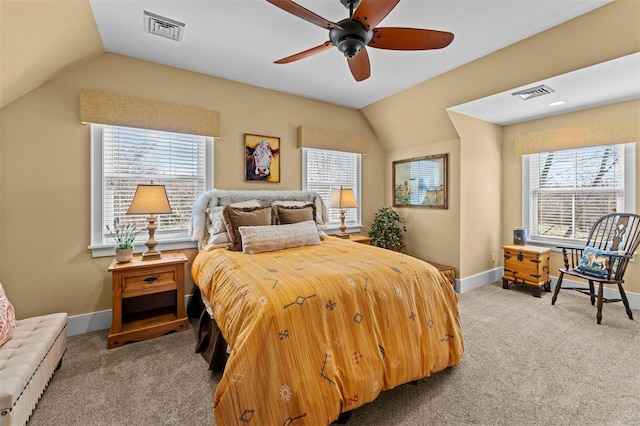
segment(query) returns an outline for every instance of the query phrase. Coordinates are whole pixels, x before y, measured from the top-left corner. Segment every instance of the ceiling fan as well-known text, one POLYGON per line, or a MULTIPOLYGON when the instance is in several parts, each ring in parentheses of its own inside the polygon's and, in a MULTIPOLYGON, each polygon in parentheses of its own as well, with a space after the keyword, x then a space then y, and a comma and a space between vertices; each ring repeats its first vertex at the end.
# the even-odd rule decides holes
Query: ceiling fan
POLYGON ((362 81, 370 77, 370 62, 366 47, 394 50, 427 50, 444 48, 452 42, 454 36, 451 32, 413 28, 391 27, 376 27, 391 11, 401 0, 339 0, 349 11, 349 18, 342 20, 337 23, 331 22, 309 10, 290 0, 266 0, 270 3, 304 20, 329 30, 329 41, 309 49, 273 62, 277 64, 285 64, 299 60, 327 50, 334 46, 346 57, 350 70, 356 81, 362 81))

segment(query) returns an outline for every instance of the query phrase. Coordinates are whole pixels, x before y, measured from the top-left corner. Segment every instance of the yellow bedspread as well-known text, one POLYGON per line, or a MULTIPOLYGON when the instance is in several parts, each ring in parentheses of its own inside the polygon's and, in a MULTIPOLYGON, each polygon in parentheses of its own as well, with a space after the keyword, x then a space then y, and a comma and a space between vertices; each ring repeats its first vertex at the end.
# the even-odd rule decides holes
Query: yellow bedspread
POLYGON ((218 326, 232 350, 214 397, 214 413, 217 425, 323 425, 336 420, 341 412, 351 410, 375 399, 382 391, 426 376, 460 362, 464 346, 457 306, 458 297, 451 285, 434 267, 418 259, 379 248, 326 237, 322 244, 253 255, 219 249, 200 252, 193 263, 192 276, 210 303, 218 326))

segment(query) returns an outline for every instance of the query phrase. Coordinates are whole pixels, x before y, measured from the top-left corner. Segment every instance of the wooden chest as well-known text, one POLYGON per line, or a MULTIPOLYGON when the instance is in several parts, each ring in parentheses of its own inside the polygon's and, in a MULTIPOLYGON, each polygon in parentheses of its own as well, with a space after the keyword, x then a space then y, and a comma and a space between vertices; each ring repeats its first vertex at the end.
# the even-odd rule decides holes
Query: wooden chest
POLYGON ((547 291, 550 291, 549 266, 549 261, 551 249, 549 248, 526 245, 503 245, 504 255, 504 265, 503 288, 508 289, 511 283, 531 286, 533 296, 540 297, 542 287, 547 291))

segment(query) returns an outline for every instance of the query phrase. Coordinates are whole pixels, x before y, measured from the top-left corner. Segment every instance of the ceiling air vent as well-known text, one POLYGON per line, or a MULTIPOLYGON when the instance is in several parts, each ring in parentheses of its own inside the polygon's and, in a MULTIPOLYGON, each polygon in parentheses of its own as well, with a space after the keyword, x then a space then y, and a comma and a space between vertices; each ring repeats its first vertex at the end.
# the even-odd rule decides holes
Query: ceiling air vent
POLYGON ((537 86, 512 93, 513 96, 519 97, 524 100, 526 100, 545 95, 553 93, 554 89, 546 85, 537 86))
POLYGON ((164 37, 177 41, 181 41, 183 35, 185 24, 168 18, 157 15, 147 11, 144 11, 144 30, 146 32, 164 37))

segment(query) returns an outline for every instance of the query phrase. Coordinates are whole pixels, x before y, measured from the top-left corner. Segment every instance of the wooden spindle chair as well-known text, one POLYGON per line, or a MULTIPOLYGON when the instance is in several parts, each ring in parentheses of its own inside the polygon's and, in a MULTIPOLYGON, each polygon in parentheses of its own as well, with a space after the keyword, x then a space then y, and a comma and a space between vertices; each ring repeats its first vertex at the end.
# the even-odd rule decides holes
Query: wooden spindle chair
POLYGON ((629 262, 640 244, 640 215, 624 213, 612 213, 601 217, 594 224, 591 230, 585 247, 558 246, 562 249, 564 260, 564 268, 559 269, 560 275, 551 302, 554 306, 561 288, 575 290, 589 295, 592 306, 596 301, 596 295, 594 289, 594 281, 599 283, 597 295, 597 324, 601 324, 603 303, 623 301, 628 317, 633 320, 632 312, 623 287, 623 278, 629 262), (589 284, 589 289, 578 287, 562 287, 563 278, 566 274, 587 280, 589 284), (608 299, 603 297, 603 284, 617 284, 620 295, 620 299, 608 299))

